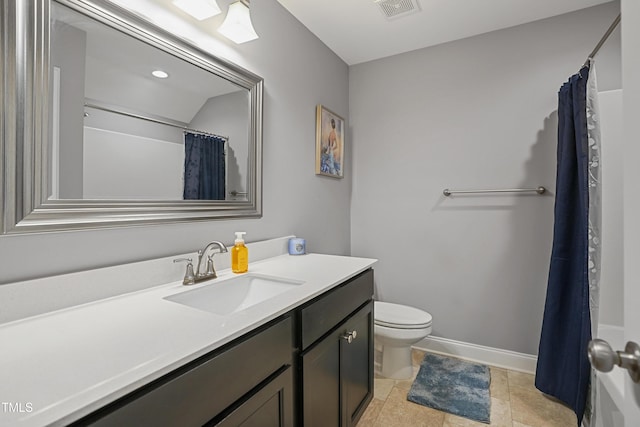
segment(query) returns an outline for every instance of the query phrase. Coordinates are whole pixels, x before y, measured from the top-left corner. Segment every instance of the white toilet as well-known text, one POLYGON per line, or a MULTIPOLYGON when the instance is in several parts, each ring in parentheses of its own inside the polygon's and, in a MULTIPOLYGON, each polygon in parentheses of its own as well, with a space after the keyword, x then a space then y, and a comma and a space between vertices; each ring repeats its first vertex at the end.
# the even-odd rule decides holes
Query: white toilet
POLYGON ((384 377, 396 379, 406 379, 411 378, 413 374, 411 352, 411 346, 429 335, 432 330, 432 317, 429 313, 413 307, 385 302, 374 301, 374 332, 376 340, 383 346, 382 353, 382 364, 381 373, 384 377))

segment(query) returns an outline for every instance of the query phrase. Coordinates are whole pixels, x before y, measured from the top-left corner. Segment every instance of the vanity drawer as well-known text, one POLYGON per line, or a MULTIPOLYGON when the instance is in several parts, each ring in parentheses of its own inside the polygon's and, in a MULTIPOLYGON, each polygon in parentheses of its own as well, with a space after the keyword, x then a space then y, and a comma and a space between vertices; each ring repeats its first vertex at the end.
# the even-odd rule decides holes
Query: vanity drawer
POLYGON ((329 331, 362 305, 373 298, 373 270, 369 269, 332 290, 312 302, 301 310, 301 345, 304 350, 329 331))
POLYGON ((259 330, 248 338, 207 358, 205 357, 188 365, 121 399, 78 422, 77 425, 114 426, 132 425, 167 426, 201 426, 206 423, 263 382, 281 368, 292 363, 293 341, 292 322, 291 317, 287 317, 275 324, 259 330))

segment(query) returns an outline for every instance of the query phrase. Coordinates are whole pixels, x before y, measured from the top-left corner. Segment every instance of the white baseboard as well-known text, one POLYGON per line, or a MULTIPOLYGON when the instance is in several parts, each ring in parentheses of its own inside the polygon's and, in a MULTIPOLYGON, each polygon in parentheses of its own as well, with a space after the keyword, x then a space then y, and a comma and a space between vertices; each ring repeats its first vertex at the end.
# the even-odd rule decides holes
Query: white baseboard
POLYGON ((412 346, 413 348, 440 354, 452 356, 501 368, 533 374, 536 368, 537 356, 494 348, 437 337, 431 336, 424 339, 412 346))

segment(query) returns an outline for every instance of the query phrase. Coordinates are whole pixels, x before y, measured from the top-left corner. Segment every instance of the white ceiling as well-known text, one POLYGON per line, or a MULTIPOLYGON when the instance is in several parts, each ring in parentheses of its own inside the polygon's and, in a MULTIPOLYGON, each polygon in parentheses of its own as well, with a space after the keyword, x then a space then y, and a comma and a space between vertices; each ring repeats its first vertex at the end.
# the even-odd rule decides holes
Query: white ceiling
POLYGON ((295 17, 349 65, 355 64, 468 37, 562 14, 608 2, 613 0, 416 0, 421 11, 388 20, 374 0, 277 0, 295 17))

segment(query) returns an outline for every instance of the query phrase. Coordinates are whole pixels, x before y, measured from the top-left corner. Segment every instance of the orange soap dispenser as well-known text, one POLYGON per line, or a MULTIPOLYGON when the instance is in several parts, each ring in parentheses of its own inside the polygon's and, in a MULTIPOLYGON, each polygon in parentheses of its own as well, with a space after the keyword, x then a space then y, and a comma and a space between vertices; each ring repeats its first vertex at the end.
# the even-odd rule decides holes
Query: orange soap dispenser
POLYGON ((243 236, 247 232, 235 232, 236 235, 235 244, 231 251, 231 259, 232 269, 233 273, 244 273, 248 271, 248 249, 245 245, 244 241, 243 236))

